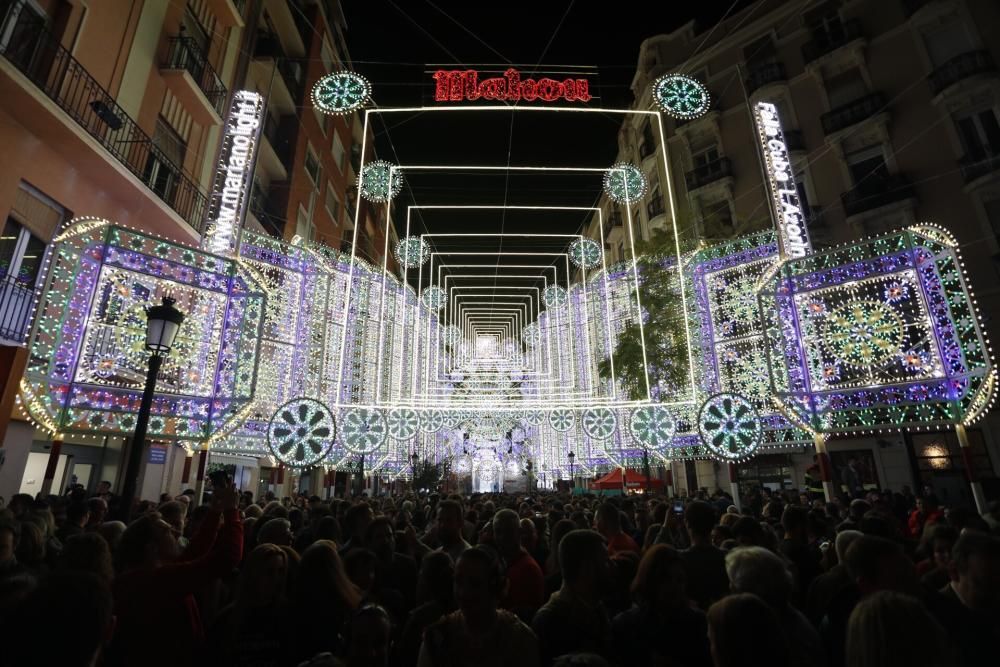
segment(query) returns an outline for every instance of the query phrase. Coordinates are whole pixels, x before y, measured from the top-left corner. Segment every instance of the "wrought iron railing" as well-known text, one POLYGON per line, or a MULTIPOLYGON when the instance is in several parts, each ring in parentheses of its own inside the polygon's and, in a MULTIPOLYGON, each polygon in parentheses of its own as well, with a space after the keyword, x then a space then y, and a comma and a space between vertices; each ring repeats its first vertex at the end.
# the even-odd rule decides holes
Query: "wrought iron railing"
POLYGON ((767 62, 759 65, 750 69, 749 74, 746 80, 746 87, 749 95, 761 87, 768 84, 787 80, 786 70, 783 64, 779 62, 767 62))
POLYGON ((0 338, 22 344, 26 338, 35 292, 32 285, 23 282, 11 275, 3 275, 0 279, 0 338))
POLYGON ((996 65, 991 54, 985 49, 963 53, 949 60, 932 72, 928 79, 933 94, 937 95, 946 88, 958 82, 975 75, 993 72, 997 71, 996 65))
POLYGON ((827 24, 825 28, 815 31, 812 39, 802 47, 803 60, 808 63, 849 43, 863 36, 861 24, 858 19, 851 19, 843 22, 827 24))
POLYGON ((968 183, 992 172, 1000 170, 1000 147, 986 147, 970 153, 962 157, 959 162, 964 181, 968 183))
POLYGON ((703 186, 726 177, 730 177, 733 175, 730 159, 723 157, 716 160, 700 166, 686 173, 685 178, 688 190, 692 190, 703 186))
POLYGON ((853 125, 877 114, 886 108, 885 96, 881 93, 872 93, 821 115, 821 122, 825 133, 830 134, 853 125))
POLYGON ((15 3, 0 3, 3 18, 0 45, 0 54, 35 85, 75 122, 193 228, 201 232, 207 199, 194 181, 167 157, 115 100, 59 42, 31 12, 23 11, 24 1, 15 3))
POLYGON ((221 117, 225 109, 227 90, 222 80, 206 59, 197 40, 189 37, 178 36, 169 39, 167 55, 164 65, 164 69, 182 69, 189 73, 211 105, 221 117))

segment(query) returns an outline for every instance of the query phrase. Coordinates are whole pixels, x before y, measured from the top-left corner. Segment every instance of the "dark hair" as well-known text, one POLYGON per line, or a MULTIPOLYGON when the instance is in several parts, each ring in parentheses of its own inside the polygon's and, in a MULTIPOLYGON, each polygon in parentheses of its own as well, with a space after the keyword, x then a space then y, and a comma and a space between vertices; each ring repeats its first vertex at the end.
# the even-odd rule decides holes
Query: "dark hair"
POLYGON ((964 573, 968 571, 968 564, 971 556, 979 556, 989 559, 1000 559, 1000 538, 977 531, 964 531, 953 546, 952 555, 958 573, 964 573))
POLYGON ((730 595, 712 605, 707 612, 707 620, 711 631, 713 655, 716 667, 741 667, 745 665, 771 665, 778 667, 789 665, 789 652, 779 620, 774 610, 758 597, 752 594, 742 593, 730 595))
POLYGON ((448 553, 437 551, 428 554, 421 560, 417 588, 417 603, 421 604, 431 601, 436 601, 446 608, 451 606, 454 595, 453 585, 454 575, 454 563, 448 553))
POLYGON ((461 521, 463 519, 462 512, 462 506, 454 500, 447 499, 439 502, 437 506, 437 515, 439 518, 442 512, 453 512, 456 518, 461 521))
POLYGON ((335 542, 339 542, 342 536, 339 523, 334 516, 328 514, 321 517, 317 523, 313 537, 317 540, 322 539, 331 540, 335 542))
POLYGON ((114 576, 111 551, 106 540, 99 533, 88 532, 71 536, 65 542, 60 556, 59 565, 61 569, 65 571, 88 572, 94 574, 110 584, 114 576))
POLYGON ((320 613, 339 602, 346 609, 336 610, 342 613, 356 608, 360 602, 361 596, 359 591, 347 577, 335 544, 328 540, 319 540, 307 548, 303 553, 294 576, 293 605, 305 614, 320 613))
POLYGON ((683 568, 683 564, 678 551, 671 546, 663 544, 656 544, 648 549, 639 563, 637 572, 630 588, 633 598, 641 605, 650 606, 656 604, 657 588, 669 569, 674 566, 683 568))
POLYGON ((498 552, 487 546, 481 545, 461 552, 456 565, 468 562, 474 562, 483 566, 489 575, 490 589, 493 594, 499 596, 503 589, 506 579, 506 564, 498 552))
POLYGON ((569 532, 561 539, 559 546, 559 562, 564 582, 571 583, 578 581, 585 564, 594 558, 594 553, 606 551, 606 545, 602 536, 594 530, 577 529, 569 532))
POLYGON ((685 509, 685 523, 689 531, 693 534, 701 536, 708 536, 716 522, 716 513, 714 508, 705 501, 696 500, 689 503, 685 509))
POLYGON ((621 517, 619 508, 608 501, 607 501, 598 506, 597 515, 598 520, 603 522, 613 529, 621 529, 621 517))
POLYGON ((70 502, 66 508, 66 518, 69 523, 78 524, 90 511, 88 504, 84 501, 78 501, 70 502))
POLYGON ((162 520, 159 514, 154 512, 142 516, 135 520, 126 528, 119 541, 117 557, 118 557, 118 572, 124 572, 141 565, 145 561, 146 548, 153 540, 154 531, 158 523, 162 520))
POLYGON ((872 580, 878 577, 881 561, 887 557, 896 557, 904 555, 901 547, 893 541, 880 537, 869 535, 862 535, 854 540, 847 549, 845 555, 845 563, 849 572, 854 579, 861 579, 872 580))
POLYGON ((807 509, 798 505, 787 505, 784 510, 781 519, 782 528, 787 532, 808 528, 809 522, 809 514, 807 509))
POLYGON ((367 514, 371 509, 367 503, 360 503, 349 507, 345 514, 345 518, 346 528, 349 534, 349 538, 353 536, 363 515, 367 514))
POLYGON ((368 526, 365 533, 365 541, 370 542, 375 531, 382 527, 388 527, 392 531, 394 530, 390 519, 385 516, 376 516, 368 526))

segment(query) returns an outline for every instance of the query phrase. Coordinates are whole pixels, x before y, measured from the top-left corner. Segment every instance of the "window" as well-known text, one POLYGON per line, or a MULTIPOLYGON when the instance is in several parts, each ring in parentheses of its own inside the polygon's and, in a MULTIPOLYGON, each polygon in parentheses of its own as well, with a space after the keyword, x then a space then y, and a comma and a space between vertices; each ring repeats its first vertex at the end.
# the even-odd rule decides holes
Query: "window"
POLYGON ((186 148, 186 144, 182 139, 161 117, 157 122, 152 144, 158 149, 149 152, 144 172, 145 183, 160 197, 166 201, 172 201, 176 190, 179 170, 183 164, 186 148))
POLYGON ((33 286, 38 276, 45 250, 45 243, 33 234, 12 217, 8 217, 0 237, 0 275, 5 281, 9 278, 21 284, 33 286))
POLYGON ((970 114, 955 121, 963 148, 967 157, 975 159, 980 159, 988 155, 995 155, 1000 153, 1000 124, 994 109, 988 109, 970 114))
POLYGON ((889 173, 881 146, 876 146, 845 155, 852 182, 856 186, 862 184, 866 187, 876 187, 872 184, 888 181, 889 173))
POLYGON ((332 151, 333 158, 339 170, 343 172, 345 168, 344 162, 346 151, 339 132, 334 132, 334 137, 332 151))
POLYGON ((712 146, 692 155, 692 160, 694 168, 703 168, 719 160, 719 154, 716 146, 712 146))
POLYGON ((825 83, 830 109, 836 109, 868 95, 867 86, 858 68, 853 68, 837 75, 830 77, 825 83))
POLYGON ((339 221, 340 203, 337 197, 337 194, 332 183, 328 181, 327 185, 325 203, 325 208, 332 219, 335 225, 339 225, 339 221))
POLYGON ((728 201, 724 199, 717 201, 705 203, 702 207, 702 216, 706 233, 710 234, 727 233, 732 231, 734 226, 732 218, 731 208, 728 201))
POLYGON ((321 166, 317 157, 310 144, 307 148, 305 160, 305 169, 317 190, 320 182, 321 170, 321 166))
POLYGON ((954 20, 924 32, 923 37, 933 68, 939 67, 958 55, 965 53, 973 49, 973 45, 970 35, 963 22, 954 20))
POLYGON ((299 206, 297 214, 296 225, 296 235, 307 241, 314 240, 315 230, 314 226, 311 221, 308 213, 304 207, 299 206))

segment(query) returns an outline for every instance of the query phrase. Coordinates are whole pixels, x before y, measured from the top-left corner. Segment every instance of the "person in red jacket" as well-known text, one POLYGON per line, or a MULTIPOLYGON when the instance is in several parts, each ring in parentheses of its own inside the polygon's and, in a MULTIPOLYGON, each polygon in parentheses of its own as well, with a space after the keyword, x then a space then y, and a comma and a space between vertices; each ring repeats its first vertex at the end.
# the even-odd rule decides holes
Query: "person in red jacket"
POLYGON ((233 485, 217 487, 213 493, 212 506, 187 549, 182 555, 174 528, 154 512, 134 521, 123 534, 120 546, 120 573, 114 583, 115 613, 118 624, 109 664, 154 666, 188 664, 203 646, 204 630, 195 596, 238 565, 242 556, 243 528, 238 509, 239 495, 233 485))
POLYGON ((912 511, 908 519, 908 531, 911 538, 919 540, 923 535, 924 528, 928 525, 932 525, 944 518, 944 512, 939 508, 937 497, 931 493, 922 498, 918 498, 916 502, 916 509, 912 511))

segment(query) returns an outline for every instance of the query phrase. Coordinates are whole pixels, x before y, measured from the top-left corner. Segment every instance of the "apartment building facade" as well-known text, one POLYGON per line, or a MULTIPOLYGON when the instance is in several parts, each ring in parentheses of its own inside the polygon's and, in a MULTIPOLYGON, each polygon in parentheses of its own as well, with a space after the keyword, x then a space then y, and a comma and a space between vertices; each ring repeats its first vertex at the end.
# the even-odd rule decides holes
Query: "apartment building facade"
MULTIPOLYGON (((777 104, 789 146, 800 196, 808 208, 810 233, 816 248, 845 243, 925 221, 943 225, 956 235, 990 336, 1000 335, 1000 86, 999 5, 989 0, 760 0, 715 27, 689 23, 672 33, 651 37, 642 44, 632 87, 638 109, 654 109, 649 86, 660 75, 680 71, 705 83, 713 99, 708 113, 694 120, 629 118, 621 129, 619 159, 640 166, 649 180, 651 194, 631 208, 634 237, 639 240, 672 222, 660 139, 667 145, 670 184, 683 248, 767 229, 771 222, 750 108, 759 99, 777 104)), ((958 494, 964 482, 957 441, 951 432, 832 440, 830 447, 836 465, 853 456, 865 463, 869 484, 893 487, 931 485, 958 494)), ((742 482, 801 487, 812 458, 810 449, 790 448, 784 452, 759 456, 740 470, 742 482)), ((1000 469, 999 422, 994 415, 973 433, 976 472, 994 489, 1000 469)), ((613 262, 629 257, 626 210, 602 200, 605 248, 613 262)), ((703 461, 674 466, 680 488, 724 487, 728 481, 724 467, 703 461)), ((596 217, 587 230, 594 239, 600 237, 596 217)))

